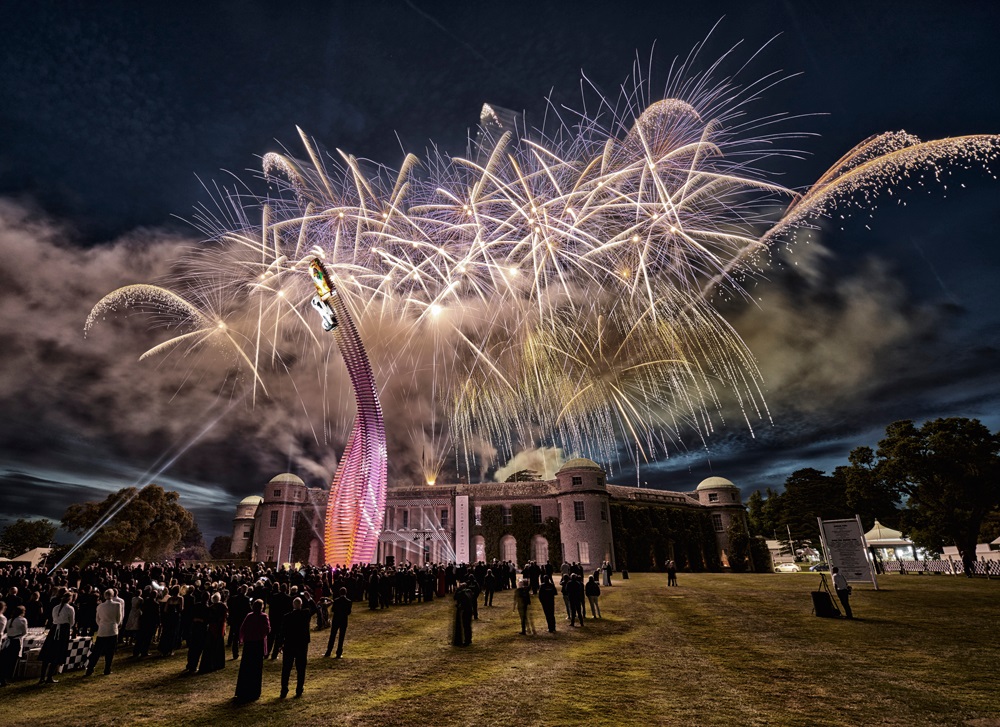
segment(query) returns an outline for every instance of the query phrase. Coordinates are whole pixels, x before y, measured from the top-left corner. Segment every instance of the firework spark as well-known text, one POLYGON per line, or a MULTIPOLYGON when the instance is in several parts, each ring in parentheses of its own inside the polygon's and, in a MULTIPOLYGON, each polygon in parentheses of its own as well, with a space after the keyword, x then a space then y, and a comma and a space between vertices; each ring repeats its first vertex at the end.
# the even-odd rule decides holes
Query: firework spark
POLYGON ((308 351, 325 372, 323 345, 306 319, 312 289, 306 266, 317 255, 325 261, 343 301, 365 334, 384 343, 370 347, 378 380, 411 375, 433 349, 430 418, 450 422, 450 441, 469 450, 482 438, 510 453, 523 443, 544 441, 607 461, 626 439, 650 458, 691 428, 706 437, 723 414, 723 397, 737 401, 747 426, 768 416, 755 358, 713 305, 721 298, 746 297, 745 282, 761 272, 768 249, 848 204, 866 205, 908 177, 939 177, 949 164, 988 165, 1000 151, 1000 137, 982 135, 925 142, 902 132, 875 136, 854 148, 803 194, 769 181, 763 167, 787 136, 770 131, 781 116, 748 120, 745 108, 772 79, 766 77, 743 87, 710 82, 708 75, 686 78, 685 63, 667 84, 668 98, 650 103, 650 87, 639 75, 617 103, 601 98, 589 114, 550 107, 555 122, 527 134, 484 132, 465 157, 407 155, 398 171, 339 152, 325 156, 300 129, 304 159, 269 152, 263 159, 263 175, 279 192, 265 201, 233 196, 197 216, 212 243, 194 254, 167 288, 134 285, 111 293, 95 306, 87 325, 122 305, 153 310, 184 330, 148 353, 221 344, 250 375, 251 386, 262 391, 269 370, 286 371, 308 351))

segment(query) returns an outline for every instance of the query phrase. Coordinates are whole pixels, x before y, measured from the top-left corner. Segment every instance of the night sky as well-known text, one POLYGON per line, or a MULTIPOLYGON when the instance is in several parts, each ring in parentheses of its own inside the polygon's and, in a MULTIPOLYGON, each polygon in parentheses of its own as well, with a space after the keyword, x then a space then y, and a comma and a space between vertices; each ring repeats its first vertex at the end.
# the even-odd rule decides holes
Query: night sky
MULTIPOLYGON (((753 106, 758 117, 783 111, 798 117, 782 128, 807 134, 794 142, 802 157, 774 160, 774 181, 803 190, 856 143, 878 132, 903 129, 924 139, 1000 131, 997 3, 884 2, 610 3, 269 3, 240 1, 203 3, 23 3, 8 12, 0 62, 0 353, 0 521, 41 515, 58 521, 69 502, 101 498, 156 471, 155 481, 179 492, 208 537, 228 532, 235 503, 287 468, 317 487, 327 483, 341 445, 337 433, 313 439, 277 436, 296 407, 212 401, 209 385, 186 397, 178 365, 136 359, 158 336, 139 320, 112 321, 101 334, 84 338, 83 323, 94 302, 118 286, 157 279, 200 234, 188 221, 216 184, 234 186, 238 177, 259 193, 260 155, 285 148, 300 154, 296 125, 331 150, 337 148, 396 167, 407 150, 419 155, 430 144, 461 155, 484 101, 542 117, 547 96, 557 104, 579 104, 581 72, 608 96, 616 96, 637 55, 660 88, 673 60, 707 38, 699 71, 735 46, 717 75, 753 80, 773 72, 782 80, 753 106), (210 423, 210 434, 184 449, 210 423)), ((752 421, 752 433, 738 415, 729 415, 703 446, 696 440, 638 474, 648 485, 687 491, 712 473, 732 479, 745 492, 780 485, 793 470, 810 465, 829 472, 858 444, 873 444, 893 420, 969 415, 1000 429, 1000 311, 994 299, 1000 259, 1000 183, 984 169, 957 169, 939 185, 900 191, 872 213, 824 224, 809 246, 797 245, 787 255, 786 266, 750 289, 757 304, 724 311, 760 361, 771 416, 752 421)), ((625 461, 615 465, 615 482, 635 483, 635 469, 625 461)))

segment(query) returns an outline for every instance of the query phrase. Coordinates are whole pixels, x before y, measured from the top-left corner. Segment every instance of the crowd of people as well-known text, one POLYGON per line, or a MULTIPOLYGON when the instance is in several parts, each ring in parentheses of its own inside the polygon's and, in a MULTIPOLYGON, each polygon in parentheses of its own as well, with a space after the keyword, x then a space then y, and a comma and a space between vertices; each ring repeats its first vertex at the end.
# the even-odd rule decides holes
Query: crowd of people
POLYGON ((291 570, 269 568, 261 564, 99 564, 55 570, 14 565, 0 567, 0 687, 11 681, 30 627, 48 629, 41 651, 39 684, 53 684, 66 661, 72 638, 91 637, 84 673, 89 678, 103 661, 103 675, 110 675, 119 650, 131 650, 130 659, 174 658, 177 651, 186 646, 184 672, 201 675, 225 668, 228 653, 240 664, 234 700, 251 701, 260 698, 264 660, 282 658, 281 698, 288 696, 291 671, 296 670, 296 696, 302 696, 311 631, 330 629, 325 655, 342 658, 349 617, 355 604, 365 604, 373 611, 451 596, 455 604, 454 644, 468 646, 480 604, 492 608, 497 591, 512 591, 523 634, 535 632, 531 617, 532 597, 539 599, 549 631, 555 631, 555 596, 561 590, 569 624, 583 626, 586 596, 594 618, 600 618, 600 582, 610 587, 611 565, 606 563, 589 576, 578 563, 565 563, 557 575, 551 565, 527 562, 520 572, 512 561, 494 561, 488 564, 362 565, 291 570))

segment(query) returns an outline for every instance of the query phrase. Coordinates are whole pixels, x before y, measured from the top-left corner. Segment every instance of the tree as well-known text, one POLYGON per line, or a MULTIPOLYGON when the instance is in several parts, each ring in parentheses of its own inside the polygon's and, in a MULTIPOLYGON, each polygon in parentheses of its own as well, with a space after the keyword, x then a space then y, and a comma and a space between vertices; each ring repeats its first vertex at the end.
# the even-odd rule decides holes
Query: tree
POLYGON ((49 546, 57 529, 56 525, 47 519, 35 520, 28 520, 21 518, 4 528, 3 532, 0 536, 0 553, 9 558, 13 558, 23 554, 35 548, 49 546))
POLYGON ((830 476, 814 468, 805 468, 792 473, 785 482, 785 490, 782 496, 784 525, 790 528, 796 540, 809 540, 814 547, 818 547, 820 536, 817 518, 829 519, 850 517, 851 513, 847 505, 846 484, 843 480, 843 474, 830 476))
POLYGON ((110 495, 102 502, 89 502, 71 505, 63 515, 62 524, 66 530, 81 535, 94 530, 86 545, 86 554, 94 558, 127 561, 139 559, 152 560, 161 559, 174 553, 184 534, 189 532, 194 520, 193 515, 178 503, 178 492, 166 491, 154 483, 139 490, 130 486, 110 495))
POLYGON ((766 489, 766 498, 758 491, 753 492, 748 499, 748 510, 747 517, 748 525, 752 534, 769 538, 775 538, 778 528, 783 529, 784 520, 782 511, 780 494, 770 488, 766 489))
POLYGON ((208 551, 205 545, 204 537, 197 523, 192 519, 191 525, 183 534, 178 545, 178 552, 175 554, 177 558, 188 561, 198 561, 205 560, 208 555, 208 551))
POLYGON ((231 551, 232 541, 232 536, 226 535, 214 538, 209 549, 209 553, 212 558, 218 560, 228 559, 232 557, 231 551))
POLYGON ((883 524, 893 528, 898 528, 900 523, 899 492, 875 470, 876 460, 874 451, 869 447, 858 447, 849 454, 850 466, 838 468, 847 483, 846 493, 848 505, 861 519, 863 526, 867 529, 873 528, 876 518, 883 524))
POLYGON ((907 419, 890 424, 873 457, 861 447, 852 452, 852 469, 869 471, 867 475, 875 479, 879 490, 895 494, 897 499, 907 498, 901 519, 902 528, 919 546, 938 551, 947 543, 953 543, 959 551, 967 572, 971 571, 980 529, 988 514, 1000 505, 1000 438, 977 420, 965 418, 946 418, 926 422, 918 429, 907 419))

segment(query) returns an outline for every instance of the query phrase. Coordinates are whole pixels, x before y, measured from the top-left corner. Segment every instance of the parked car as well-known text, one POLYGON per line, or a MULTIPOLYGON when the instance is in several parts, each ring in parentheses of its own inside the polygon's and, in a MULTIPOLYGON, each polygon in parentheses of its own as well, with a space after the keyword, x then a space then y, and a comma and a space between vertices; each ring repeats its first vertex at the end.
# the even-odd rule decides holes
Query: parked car
POLYGON ((809 568, 810 571, 815 572, 828 572, 829 568, 828 564, 824 562, 819 563, 815 564, 809 568))
POLYGON ((774 567, 775 572, 784 573, 796 573, 800 572, 799 566, 794 563, 782 563, 774 567))

